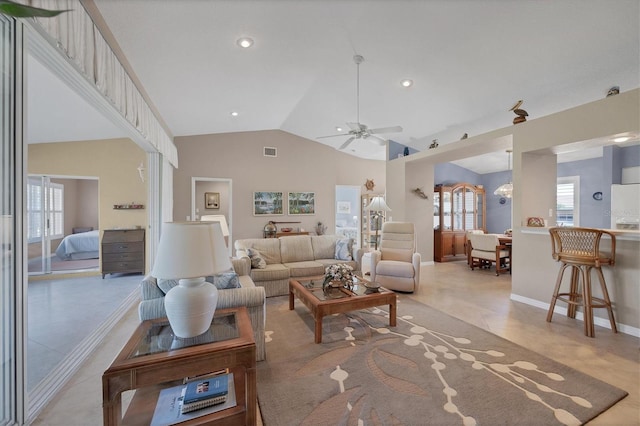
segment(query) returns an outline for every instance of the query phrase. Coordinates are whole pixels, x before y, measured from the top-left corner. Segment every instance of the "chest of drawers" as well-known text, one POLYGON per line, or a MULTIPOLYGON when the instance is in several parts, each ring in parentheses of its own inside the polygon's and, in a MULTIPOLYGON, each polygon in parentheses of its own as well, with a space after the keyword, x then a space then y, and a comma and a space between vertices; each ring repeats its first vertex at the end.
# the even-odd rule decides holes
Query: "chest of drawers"
POLYGON ((145 229, 118 229, 116 230, 105 230, 103 236, 101 244, 102 250, 102 279, 106 274, 121 273, 133 273, 138 272, 144 275, 145 271, 145 229))

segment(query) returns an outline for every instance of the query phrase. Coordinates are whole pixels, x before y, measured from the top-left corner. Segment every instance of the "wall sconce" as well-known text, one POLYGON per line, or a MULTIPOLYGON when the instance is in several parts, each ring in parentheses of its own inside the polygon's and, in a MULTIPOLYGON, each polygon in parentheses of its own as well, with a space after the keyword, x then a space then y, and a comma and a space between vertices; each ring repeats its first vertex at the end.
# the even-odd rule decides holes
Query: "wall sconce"
POLYGON ((145 182, 144 174, 145 172, 145 168, 142 162, 141 162, 137 169, 140 178, 143 183, 145 182))

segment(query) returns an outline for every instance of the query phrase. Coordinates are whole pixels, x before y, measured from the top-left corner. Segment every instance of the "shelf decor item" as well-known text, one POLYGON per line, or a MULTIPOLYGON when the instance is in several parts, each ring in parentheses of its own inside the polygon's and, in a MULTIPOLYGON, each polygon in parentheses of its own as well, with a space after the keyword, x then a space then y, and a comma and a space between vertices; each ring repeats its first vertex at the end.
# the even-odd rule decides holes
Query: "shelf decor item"
POLYGON ((182 338, 195 337, 205 332, 210 326, 218 302, 218 290, 214 285, 205 281, 205 277, 230 270, 232 266, 219 222, 167 222, 163 226, 157 254, 152 273, 157 278, 169 280, 179 280, 178 285, 170 289, 165 296, 165 307, 168 319, 175 336, 182 338))

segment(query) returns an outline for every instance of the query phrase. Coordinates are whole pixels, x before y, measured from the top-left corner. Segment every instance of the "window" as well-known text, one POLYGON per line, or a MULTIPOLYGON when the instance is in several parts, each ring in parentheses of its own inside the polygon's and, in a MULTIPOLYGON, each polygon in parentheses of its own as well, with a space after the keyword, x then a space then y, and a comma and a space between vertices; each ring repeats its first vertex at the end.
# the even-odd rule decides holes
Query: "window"
POLYGON ((64 237, 64 186, 61 184, 49 183, 48 188, 48 196, 46 196, 45 186, 41 184, 40 179, 29 179, 27 187, 27 218, 28 226, 27 233, 28 243, 39 242, 43 236, 43 228, 49 226, 49 236, 53 239, 64 237), (43 221, 43 215, 46 215, 46 221, 43 221))
POLYGON ((557 198, 556 221, 559 226, 579 226, 579 176, 572 176, 570 177, 562 177, 557 179, 557 198))

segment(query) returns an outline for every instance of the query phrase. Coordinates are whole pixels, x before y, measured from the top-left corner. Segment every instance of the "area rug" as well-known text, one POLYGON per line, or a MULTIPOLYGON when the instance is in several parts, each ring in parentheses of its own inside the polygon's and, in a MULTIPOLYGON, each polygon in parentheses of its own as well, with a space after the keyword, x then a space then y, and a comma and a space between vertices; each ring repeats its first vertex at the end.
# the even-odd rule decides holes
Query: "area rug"
POLYGON ((266 346, 268 359, 258 363, 257 386, 259 406, 265 426, 298 425, 512 425, 520 424, 555 425, 583 424, 625 397, 627 392, 610 385, 402 295, 398 299, 397 327, 388 327, 388 307, 374 308, 325 317, 323 323, 323 344, 314 344, 313 319, 309 310, 296 299, 296 310, 288 311, 288 297, 268 298, 267 303, 266 346))

